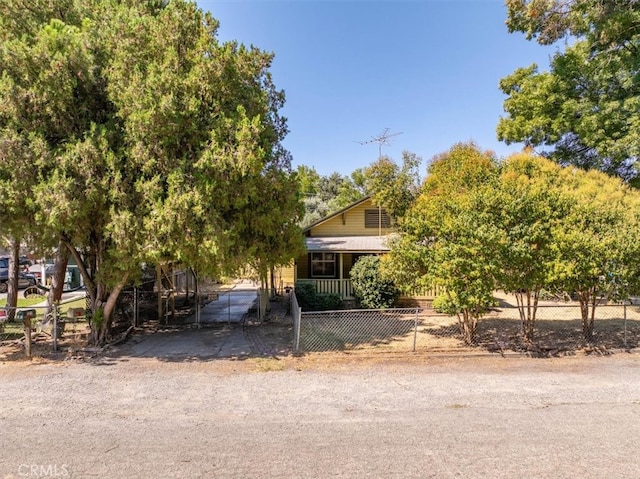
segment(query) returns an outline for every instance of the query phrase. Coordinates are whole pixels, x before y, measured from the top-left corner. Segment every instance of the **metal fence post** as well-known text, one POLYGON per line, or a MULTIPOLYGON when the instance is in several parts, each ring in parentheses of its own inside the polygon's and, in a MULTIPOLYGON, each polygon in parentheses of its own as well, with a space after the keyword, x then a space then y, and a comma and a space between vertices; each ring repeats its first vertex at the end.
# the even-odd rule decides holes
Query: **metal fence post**
POLYGON ((257 310, 257 320, 260 321, 262 320, 261 313, 262 307, 261 309, 262 299, 262 288, 259 288, 256 290, 257 294, 256 298, 257 310))
MULTIPOLYGON (((27 357, 31 358, 31 331, 32 329, 31 318, 26 315, 24 320, 25 342, 25 353, 27 357)), ((16 312, 17 315, 17 309, 16 312)))
POLYGON ((302 308, 298 307, 296 316, 294 319, 294 353, 299 353, 300 341, 301 318, 302 316, 302 308))
POLYGON ((196 315, 196 321, 197 329, 199 329, 201 328, 200 317, 200 299, 198 296, 196 299, 196 309, 195 307, 196 315))
POLYGON ((138 320, 139 322, 138 314, 138 291, 137 287, 134 286, 134 295, 133 302, 134 302, 133 306, 134 312, 133 311, 134 317, 133 316, 134 321, 134 327, 138 327, 138 320))
POLYGON ((58 325, 57 309, 58 309, 56 304, 55 303, 52 307, 53 322, 52 337, 53 351, 57 351, 57 341, 58 329, 57 325, 58 325))
POLYGON ((625 301, 624 306, 624 345, 626 349, 627 347, 627 306, 625 301))
POLYGON ((413 348, 413 352, 417 351, 416 350, 417 337, 418 321, 419 310, 420 309, 416 308, 415 313, 414 329, 413 348))
POLYGON ((194 295, 196 303, 196 319, 197 329, 201 329, 201 295, 199 281, 195 271, 191 269, 193 275, 194 289, 194 295))

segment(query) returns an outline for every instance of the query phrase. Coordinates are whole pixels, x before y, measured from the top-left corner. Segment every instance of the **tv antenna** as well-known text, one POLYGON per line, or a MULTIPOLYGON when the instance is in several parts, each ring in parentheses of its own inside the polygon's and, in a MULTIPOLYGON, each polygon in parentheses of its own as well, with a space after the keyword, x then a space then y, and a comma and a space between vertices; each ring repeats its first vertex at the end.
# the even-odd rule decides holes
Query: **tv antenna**
POLYGON ((403 133, 401 132, 391 133, 389 128, 385 128, 379 135, 373 137, 369 140, 357 142, 363 145, 374 143, 377 143, 379 148, 379 159, 381 156, 381 150, 383 145, 388 146, 390 145, 390 139, 403 133))

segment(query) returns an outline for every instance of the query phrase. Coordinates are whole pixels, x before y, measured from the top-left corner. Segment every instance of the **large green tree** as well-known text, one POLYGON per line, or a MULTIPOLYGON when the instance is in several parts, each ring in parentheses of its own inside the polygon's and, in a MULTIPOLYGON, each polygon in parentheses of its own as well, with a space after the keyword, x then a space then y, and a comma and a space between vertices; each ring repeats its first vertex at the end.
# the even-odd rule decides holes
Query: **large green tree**
POLYGON ((556 254, 554 232, 569 210, 570 202, 563 197, 559 186, 562 167, 529 152, 512 155, 500 165, 500 173, 483 193, 483 200, 480 206, 484 216, 496 230, 498 239, 496 253, 496 284, 498 288, 515 296, 522 323, 523 338, 527 341, 533 340, 538 301, 541 290, 554 288, 551 273, 555 264, 556 254))
POLYGON ((522 142, 541 149, 549 156, 563 164, 572 164, 586 169, 597 168, 630 180, 638 175, 637 159, 640 153, 640 37, 640 4, 633 0, 507 0, 507 25, 510 32, 524 32, 527 37, 544 45, 556 44, 559 50, 554 54, 548 71, 540 71, 537 65, 521 68, 500 81, 500 87, 507 96, 504 106, 506 116, 500 119, 497 130, 499 138, 507 142, 522 142))
POLYGON ((597 171, 584 172, 573 168, 561 169, 560 186, 563 197, 567 198, 570 205, 560 223, 553 227, 553 246, 556 252, 556 258, 550 273, 552 282, 567 293, 576 294, 580 304, 584 338, 588 341, 593 340, 595 311, 600 299, 627 299, 629 295, 638 291, 640 270, 640 243, 636 240, 640 235, 640 193, 617 179, 597 171))
POLYGON ((296 176, 301 194, 304 202, 304 216, 300 222, 301 227, 307 226, 329 214, 339 210, 360 199, 366 195, 364 173, 362 169, 357 169, 348 176, 335 172, 328 175, 321 175, 312 167, 301 165, 296 169, 296 176))
POLYGON ((402 165, 397 164, 388 157, 383 156, 364 170, 364 179, 367 193, 371 194, 376 204, 384 207, 395 222, 400 221, 417 197, 419 193, 421 180, 419 173, 419 169, 422 159, 413 153, 404 150, 402 165))
POLYGON ((36 180, 26 192, 35 206, 31 225, 63 243, 78 262, 93 308, 92 334, 94 342, 103 342, 109 337, 111 317, 119 291, 139 273, 141 262, 180 262, 212 275, 237 269, 248 264, 258 265, 261 273, 299 247, 301 238, 295 224, 301 211, 290 169, 290 157, 280 144, 287 131, 285 120, 279 113, 285 95, 274 87, 269 70, 272 56, 252 47, 247 48, 234 42, 220 43, 216 40, 217 21, 188 1, 124 1, 36 0, 27 4, 19 0, 9 0, 0 7, 2 46, 0 50, 0 124, 5 136, 15 135, 33 152, 36 180))
POLYGON ((496 283, 496 249, 499 237, 496 230, 482 213, 481 202, 481 187, 491 181, 497 172, 497 165, 491 154, 481 151, 475 144, 457 144, 448 151, 435 157, 430 164, 421 193, 406 213, 400 225, 401 237, 392 244, 392 252, 383 259, 384 273, 394 279, 396 284, 403 284, 417 289, 438 286, 445 290, 436 302, 441 309, 457 315, 462 336, 466 343, 471 344, 475 341, 477 322, 492 301, 496 283))
POLYGON ((6 129, 0 132, 0 176, 0 214, 2 231, 0 231, 0 248, 10 250, 10 261, 8 275, 7 306, 9 306, 8 314, 11 321, 15 315, 15 307, 17 306, 18 290, 19 257, 21 240, 30 234, 30 207, 25 192, 35 179, 33 163, 35 162, 30 150, 25 144, 20 137, 10 130, 6 129))

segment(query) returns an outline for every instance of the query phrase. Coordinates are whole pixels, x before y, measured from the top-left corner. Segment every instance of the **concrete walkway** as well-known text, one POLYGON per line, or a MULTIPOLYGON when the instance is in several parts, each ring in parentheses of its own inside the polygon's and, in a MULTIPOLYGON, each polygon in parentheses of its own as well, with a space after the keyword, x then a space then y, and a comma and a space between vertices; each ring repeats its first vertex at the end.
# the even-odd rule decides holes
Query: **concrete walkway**
MULTIPOLYGON (((236 283, 232 289, 219 291, 216 299, 210 302, 200 310, 200 316, 199 320, 200 324, 205 325, 215 323, 232 323, 237 324, 242 322, 249 309, 257 305, 257 299, 258 289, 250 283, 236 283)), ((194 315, 185 322, 189 323, 198 323, 198 318, 194 315)))

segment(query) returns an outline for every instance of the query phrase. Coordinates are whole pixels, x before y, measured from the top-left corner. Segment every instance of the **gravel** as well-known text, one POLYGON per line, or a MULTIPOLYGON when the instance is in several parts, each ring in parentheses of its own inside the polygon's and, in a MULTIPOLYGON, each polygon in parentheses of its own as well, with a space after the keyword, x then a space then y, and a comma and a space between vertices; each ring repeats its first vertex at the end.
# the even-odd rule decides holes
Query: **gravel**
POLYGON ((89 362, 0 362, 0 478, 41 477, 177 478, 198 477, 313 478, 317 477, 454 478, 639 478, 640 462, 637 452, 637 433, 640 429, 640 357, 629 353, 603 357, 574 357, 547 359, 476 357, 445 357, 355 358, 338 354, 297 358, 229 360, 166 360, 122 357, 97 359, 89 362))

